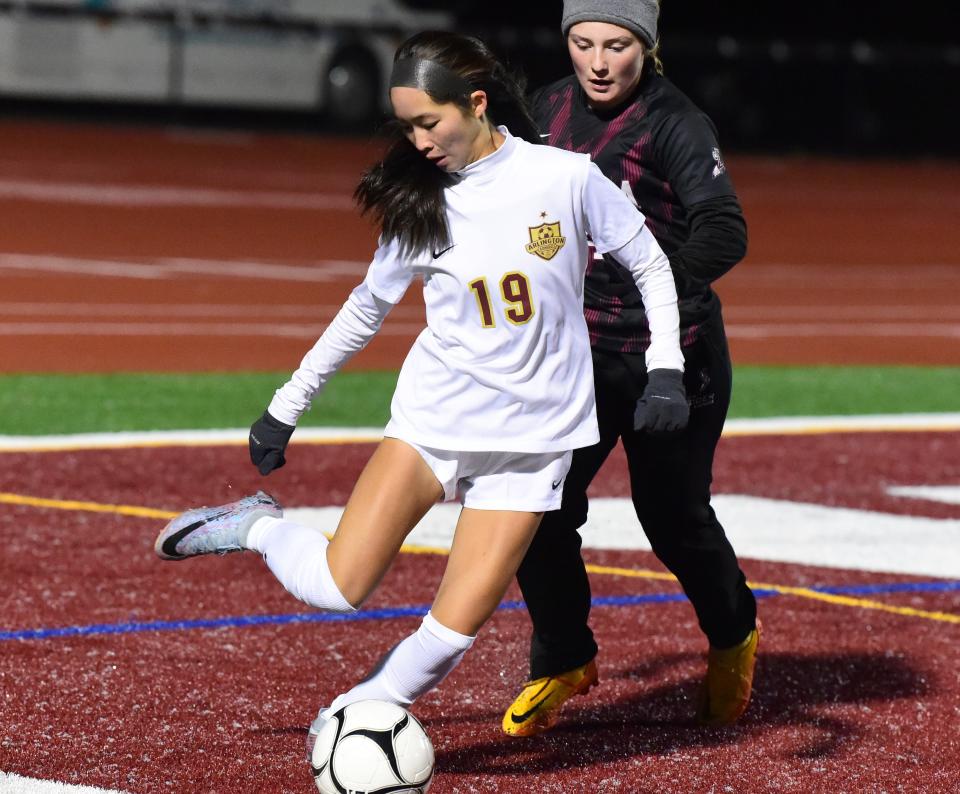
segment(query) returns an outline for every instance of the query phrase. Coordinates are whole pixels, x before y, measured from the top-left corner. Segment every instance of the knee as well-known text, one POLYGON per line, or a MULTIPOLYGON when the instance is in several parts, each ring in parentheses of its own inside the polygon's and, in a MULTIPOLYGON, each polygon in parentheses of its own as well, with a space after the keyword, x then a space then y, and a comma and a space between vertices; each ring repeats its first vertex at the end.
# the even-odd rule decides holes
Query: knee
POLYGON ((363 590, 356 577, 351 575, 339 575, 332 570, 328 564, 325 549, 323 552, 303 559, 295 582, 296 588, 293 595, 313 607, 340 614, 351 614, 356 612, 369 594, 369 590, 363 590))
POLYGON ((340 597, 335 609, 327 609, 342 614, 351 614, 359 610, 370 595, 371 588, 366 587, 355 577, 347 577, 342 580, 332 577, 333 588, 340 597))
POLYGON ((687 503, 682 505, 676 505, 672 510, 664 509, 642 509, 638 504, 637 513, 643 528, 655 552, 668 551, 673 548, 697 546, 711 543, 718 535, 723 536, 723 532, 709 504, 687 503))

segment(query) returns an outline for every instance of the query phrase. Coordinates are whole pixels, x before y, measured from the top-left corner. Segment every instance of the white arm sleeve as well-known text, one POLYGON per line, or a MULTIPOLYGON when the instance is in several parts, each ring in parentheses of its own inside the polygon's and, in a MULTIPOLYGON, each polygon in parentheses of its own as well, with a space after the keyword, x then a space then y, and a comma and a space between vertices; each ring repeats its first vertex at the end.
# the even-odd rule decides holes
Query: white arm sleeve
POLYGON ((649 230, 645 226, 634 238, 618 249, 609 252, 615 259, 630 270, 641 294, 650 331, 651 339, 645 358, 647 370, 662 368, 684 371, 684 361, 679 342, 679 315, 675 283, 668 259, 649 230))
POLYGON ((314 397, 322 390, 329 379, 357 352, 367 345, 377 332, 394 304, 381 299, 373 295, 366 281, 355 288, 318 341, 303 359, 299 368, 285 385, 277 390, 268 408, 268 412, 278 420, 290 425, 295 425, 302 414, 308 410, 314 397))
POLYGON ((599 252, 609 254, 630 271, 641 294, 651 335, 651 342, 646 354, 647 370, 665 368, 683 371, 683 357, 679 342, 679 317, 676 288, 669 262, 653 235, 645 225, 642 213, 592 162, 588 169, 584 189, 583 202, 592 241, 599 252))

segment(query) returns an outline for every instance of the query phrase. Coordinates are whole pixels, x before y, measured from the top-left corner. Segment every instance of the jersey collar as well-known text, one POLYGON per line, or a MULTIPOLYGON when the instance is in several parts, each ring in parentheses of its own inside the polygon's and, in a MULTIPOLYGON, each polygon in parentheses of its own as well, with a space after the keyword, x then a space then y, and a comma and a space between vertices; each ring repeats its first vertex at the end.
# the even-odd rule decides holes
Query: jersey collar
POLYGON ((465 183, 472 186, 484 184, 495 178, 502 168, 503 164, 511 157, 517 146, 516 138, 510 134, 506 126, 498 126, 497 129, 503 134, 505 139, 502 145, 495 151, 471 163, 462 169, 455 172, 461 183, 465 183))

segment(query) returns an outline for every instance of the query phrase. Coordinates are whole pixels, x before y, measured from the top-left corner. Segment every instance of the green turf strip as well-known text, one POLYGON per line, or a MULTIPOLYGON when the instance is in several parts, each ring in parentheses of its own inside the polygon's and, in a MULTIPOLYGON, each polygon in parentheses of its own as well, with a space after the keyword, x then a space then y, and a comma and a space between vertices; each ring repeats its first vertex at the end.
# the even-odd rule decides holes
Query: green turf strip
MULTIPOLYGON (((86 432, 247 427, 263 411, 275 389, 287 379, 289 373, 180 374, 123 374, 101 375, 0 375, 0 434, 26 435, 86 432)), ((882 367, 741 367, 737 366, 731 417, 750 417, 935 412, 960 411, 960 368, 882 367)), ((300 423, 311 426, 383 426, 388 419, 390 397, 396 382, 396 372, 346 372, 338 374, 300 423)))

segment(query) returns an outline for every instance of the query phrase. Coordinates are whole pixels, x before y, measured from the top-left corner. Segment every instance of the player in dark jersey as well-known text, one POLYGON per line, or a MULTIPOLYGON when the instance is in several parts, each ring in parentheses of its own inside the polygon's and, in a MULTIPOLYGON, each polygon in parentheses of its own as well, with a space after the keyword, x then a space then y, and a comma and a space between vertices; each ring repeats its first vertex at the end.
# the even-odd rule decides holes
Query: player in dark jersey
POLYGON ((619 438, 627 454, 634 507, 655 553, 680 582, 709 641, 708 666, 695 716, 703 724, 730 724, 742 714, 749 702, 758 636, 755 600, 710 502, 713 457, 727 413, 731 391, 731 367, 719 300, 710 285, 742 259, 746 251, 746 225, 710 119, 664 76, 657 54, 657 0, 566 0, 562 23, 575 73, 540 90, 533 97, 533 110, 544 140, 551 145, 590 154, 603 173, 635 201, 672 265, 678 292, 689 422, 685 431, 656 435, 635 430, 635 412, 647 381, 644 353, 649 337, 642 301, 627 271, 610 256, 593 258, 586 275, 585 312, 592 340, 600 443, 575 452, 559 511, 547 513, 517 576, 532 619, 531 680, 503 716, 503 730, 510 735, 532 736, 554 725, 563 702, 597 683, 596 644, 589 626, 590 591, 577 529, 587 521, 587 488, 619 438))

